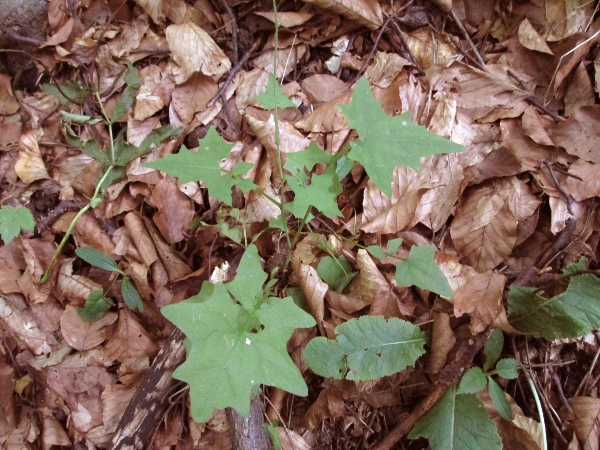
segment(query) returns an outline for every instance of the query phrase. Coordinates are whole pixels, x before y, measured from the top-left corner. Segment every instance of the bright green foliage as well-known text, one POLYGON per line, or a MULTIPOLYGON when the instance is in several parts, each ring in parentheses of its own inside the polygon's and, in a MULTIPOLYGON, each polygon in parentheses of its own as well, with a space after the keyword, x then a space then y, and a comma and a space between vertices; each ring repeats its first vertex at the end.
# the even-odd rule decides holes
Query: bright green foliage
POLYGON ((265 92, 255 97, 254 100, 258 101, 265 109, 270 110, 277 108, 295 107, 295 104, 285 95, 274 74, 270 73, 265 92))
POLYGON ((331 155, 321 149, 312 142, 307 149, 287 155, 287 160, 284 168, 290 172, 291 176, 285 177, 288 184, 295 194, 294 200, 284 205, 296 218, 303 218, 310 207, 314 207, 329 218, 343 215, 337 206, 336 198, 343 190, 337 169, 337 162, 342 155, 331 155), (308 173, 319 163, 328 165, 323 174, 310 176, 308 173))
POLYGON ((205 281, 198 296, 162 308, 162 314, 186 334, 188 354, 186 360, 172 375, 176 378, 190 384, 191 410, 194 421, 206 422, 213 414, 213 408, 233 407, 241 414, 248 417, 251 398, 261 384, 275 386, 297 395, 307 395, 307 387, 301 375, 287 352, 286 345, 295 328, 315 326, 314 318, 295 305, 290 296, 283 299, 270 297, 262 287, 268 275, 261 268, 259 255, 255 246, 250 246, 246 250, 241 260, 235 279, 229 283, 213 285, 205 281))
POLYGON ((380 246, 376 245, 371 245, 366 248, 369 253, 376 258, 381 259, 386 257, 395 255, 395 254, 402 243, 402 238, 396 238, 389 241, 388 240, 386 252, 380 246))
POLYGON ((421 167, 420 158, 442 153, 463 152, 463 147, 431 132, 425 128, 412 123, 410 113, 405 113, 400 116, 392 117, 385 114, 369 88, 369 84, 366 78, 362 77, 357 83, 350 105, 339 105, 350 128, 355 129, 359 135, 359 140, 351 144, 351 150, 348 156, 361 164, 371 179, 384 194, 391 198, 391 186, 395 166, 401 165, 419 171, 421 167))
POLYGON ((414 285, 422 289, 437 293, 442 296, 451 298, 453 295, 453 291, 447 279, 434 260, 435 250, 435 246, 431 245, 420 246, 412 245, 408 259, 400 261, 396 265, 396 280, 399 286, 407 286, 414 285))
MULTIPOLYGON (((248 163, 241 162, 237 164, 232 173, 226 173, 220 166, 220 161, 228 157, 234 145, 227 143, 211 126, 205 138, 199 141, 199 151, 191 151, 184 146, 180 150, 178 154, 172 154, 159 160, 144 164, 143 166, 160 170, 180 179, 181 183, 185 183, 193 181, 203 181, 207 187, 210 195, 231 206, 232 202, 231 188, 243 181, 240 175, 246 174, 250 167, 248 163)), ((248 179, 243 187, 248 187, 248 179)))
POLYGON ((90 247, 78 247, 75 251, 78 257, 90 264, 105 270, 117 272, 121 274, 125 274, 119 269, 115 260, 108 255, 101 251, 90 247))
POLYGON ((489 370, 498 360, 502 352, 504 344, 504 337, 503 332, 499 329, 494 329, 490 335, 484 347, 485 362, 483 367, 484 371, 489 370))
POLYGON ((306 362, 313 371, 320 375, 339 379, 344 378, 351 380, 372 380, 396 373, 413 364, 425 351, 423 347, 426 341, 424 333, 416 326, 406 321, 395 318, 386 319, 381 316, 364 316, 348 321, 336 327, 335 332, 337 336, 335 340, 330 340, 324 337, 318 337, 309 342, 303 353, 306 362))
MULTIPOLYGON (((126 304, 132 310, 138 307, 140 312, 143 312, 143 304, 139 295, 135 288, 124 272, 119 268, 115 260, 103 252, 90 247, 78 247, 75 251, 78 257, 90 264, 105 270, 118 273, 124 277, 121 286, 121 293, 126 304)), ((90 321, 99 320, 110 307, 102 304, 101 299, 95 297, 90 301, 93 292, 88 299, 90 302, 89 308, 87 301, 84 309, 90 313, 85 317, 97 317, 90 321)), ((80 316, 83 317, 80 311, 80 316)))
POLYGON ((542 297, 534 287, 511 285, 508 298, 508 318, 511 325, 521 332, 539 335, 549 340, 580 337, 592 330, 600 328, 600 278, 590 274, 572 276, 565 292, 551 298, 542 297))
POLYGON ((45 84, 41 86, 42 90, 52 95, 58 99, 61 105, 66 105, 71 103, 82 104, 91 93, 91 91, 78 83, 76 80, 70 80, 59 84, 61 90, 54 84, 45 84), (64 96, 68 96, 68 98, 64 96))
POLYGON ((488 416, 480 400, 473 394, 458 394, 455 386, 452 386, 440 400, 424 417, 419 420, 408 436, 411 440, 422 436, 428 439, 432 450, 502 450, 502 442, 494 423, 488 416))
POLYGON ((346 258, 342 254, 339 257, 335 258, 328 256, 322 258, 317 267, 317 272, 320 278, 332 289, 341 293, 354 277, 357 273, 352 271, 352 268, 346 258))
POLYGON ((470 369, 463 375, 459 384, 457 394, 475 394, 485 388, 487 384, 487 377, 480 368, 475 366, 470 369))
POLYGON ((31 212, 25 207, 16 208, 10 205, 0 206, 0 236, 2 240, 7 246, 15 237, 19 235, 22 229, 33 231, 35 226, 35 220, 31 212))
POLYGON ((502 388, 498 384, 491 376, 488 376, 488 392, 494 406, 502 418, 506 420, 511 421, 514 417, 511 407, 502 388))
POLYGON ((126 85, 126 87, 121 95, 113 112, 111 123, 114 123, 122 118, 133 104, 138 90, 144 82, 139 76, 138 70, 133 65, 131 62, 127 61, 129 72, 124 78, 126 85))
POLYGON ((144 312, 143 304, 139 295, 137 291, 129 279, 126 276, 122 281, 121 288, 121 292, 123 299, 127 305, 132 311, 138 308, 140 312, 144 312))
POLYGON ((94 322, 101 319, 104 315, 112 306, 112 301, 104 297, 103 291, 99 290, 90 293, 83 308, 79 307, 77 309, 77 313, 82 320, 86 322, 94 322))
POLYGON ((518 376, 518 361, 513 358, 504 358, 497 362, 495 369, 495 372, 501 377, 505 379, 516 379, 518 376))

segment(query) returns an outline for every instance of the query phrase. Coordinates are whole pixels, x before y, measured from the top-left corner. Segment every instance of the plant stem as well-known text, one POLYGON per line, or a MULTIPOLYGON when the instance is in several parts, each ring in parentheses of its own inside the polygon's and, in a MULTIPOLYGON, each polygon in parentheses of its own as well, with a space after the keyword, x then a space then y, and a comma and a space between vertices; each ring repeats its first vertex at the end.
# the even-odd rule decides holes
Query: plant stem
POLYGON ((63 248, 70 236, 73 229, 80 218, 90 209, 98 205, 99 197, 100 199, 99 193, 102 185, 114 167, 112 164, 107 169, 96 186, 93 196, 88 203, 75 216, 67 229, 65 234, 58 247, 54 253, 50 262, 44 274, 40 280, 39 284, 45 283, 48 279, 52 268, 63 248))
MULTIPOLYGON (((300 232, 305 226, 312 207, 308 207, 306 212, 301 222, 297 232, 294 237, 292 242, 290 244, 289 250, 287 253, 286 260, 283 269, 283 274, 287 270, 290 260, 291 260, 292 250, 294 248, 298 241, 301 233, 300 232)), ((289 240, 289 235, 288 238, 289 240)))
MULTIPOLYGON (((278 119, 278 110, 275 106, 273 113, 275 128, 275 141, 278 166, 281 183, 279 194, 280 200, 280 210, 282 217, 282 222, 288 245, 288 255, 287 259, 289 259, 293 246, 290 239, 289 228, 284 216, 284 183, 285 179, 283 171, 280 144, 280 133, 278 119)), ((276 0, 273 0, 273 6, 275 27, 274 44, 274 75, 277 80, 278 45, 278 32, 280 24, 278 20, 276 0)))
POLYGON ((547 438, 546 429, 543 410, 540 399, 537 392, 535 385, 527 369, 521 365, 533 395, 540 420, 541 431, 542 437, 542 450, 548 450, 547 438))

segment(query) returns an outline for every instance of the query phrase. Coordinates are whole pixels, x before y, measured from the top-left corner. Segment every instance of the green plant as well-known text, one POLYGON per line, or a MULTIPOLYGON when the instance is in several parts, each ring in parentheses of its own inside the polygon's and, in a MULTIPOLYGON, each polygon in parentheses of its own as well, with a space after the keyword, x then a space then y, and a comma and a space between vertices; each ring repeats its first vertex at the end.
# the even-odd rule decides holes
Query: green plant
POLYGON ((9 205, 0 206, 0 237, 7 246, 15 237, 19 235, 22 229, 33 231, 35 226, 35 220, 29 209, 24 207, 16 208, 9 205))
MULTIPOLYGON (((127 143, 125 139, 125 127, 114 137, 114 126, 122 117, 135 100, 135 95, 142 83, 137 70, 131 63, 128 63, 129 71, 125 78, 126 87, 120 97, 110 117, 107 113, 97 90, 94 94, 101 111, 101 118, 61 111, 65 128, 65 137, 68 143, 94 159, 101 164, 100 175, 93 194, 88 203, 78 212, 69 225, 46 270, 39 283, 46 282, 54 264, 68 240, 73 229, 81 216, 91 209, 96 207, 102 202, 102 198, 107 188, 125 174, 125 165, 148 152, 162 141, 175 135, 177 131, 168 126, 163 126, 154 130, 137 146, 127 143), (72 127, 76 125, 89 126, 100 124, 106 125, 109 135, 107 145, 103 145, 93 138, 82 142, 72 127)), ((77 99, 83 99, 88 90, 84 88, 78 88, 68 81, 58 92, 54 92, 55 86, 45 88, 48 92, 56 94, 61 102, 68 100, 63 93, 67 93, 77 99)))

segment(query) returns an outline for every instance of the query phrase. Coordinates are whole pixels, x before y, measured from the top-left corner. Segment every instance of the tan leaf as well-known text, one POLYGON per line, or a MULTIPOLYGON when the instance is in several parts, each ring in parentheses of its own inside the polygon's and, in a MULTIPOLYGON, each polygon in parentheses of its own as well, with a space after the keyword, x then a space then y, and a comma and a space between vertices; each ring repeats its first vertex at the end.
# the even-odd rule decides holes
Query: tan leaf
POLYGON ((569 116, 577 109, 582 106, 591 106, 595 104, 594 90, 586 68, 587 64, 586 62, 581 62, 575 69, 571 80, 567 87, 567 89, 564 97, 565 111, 565 115, 569 116))
POLYGON ((165 19, 165 15, 163 9, 163 0, 135 0, 144 10, 152 19, 155 23, 159 25, 164 23, 165 19))
POLYGON ((494 193, 494 183, 472 189, 466 192, 461 203, 458 208, 450 229, 452 239, 462 259, 463 259, 481 273, 493 268, 508 257, 516 242, 518 222, 511 211, 505 199, 494 193))
POLYGON ((109 434, 115 431, 124 412, 137 389, 137 385, 108 384, 102 393, 102 412, 103 424, 109 434))
POLYGON ((60 319, 61 329, 61 333, 66 342, 73 348, 81 351, 91 349, 99 345, 106 340, 109 331, 109 326, 117 320, 117 314, 112 312, 108 312, 99 320, 93 323, 85 322, 80 318, 75 307, 67 305, 60 319))
POLYGON ((415 224, 415 215, 420 196, 420 189, 426 187, 419 173, 409 168, 400 166, 395 168, 392 186, 392 196, 391 200, 376 187, 370 180, 365 190, 363 202, 363 209, 361 229, 369 233, 397 233, 415 224))
POLYGON ((548 54, 553 55, 553 53, 549 47, 544 39, 540 35, 533 27, 526 17, 521 23, 518 30, 519 42, 526 48, 535 51, 548 54))
POLYGON ((14 95, 11 84, 11 80, 9 76, 2 74, 0 77, 0 115, 9 115, 13 114, 17 112, 19 108, 19 104, 14 95))
POLYGON ((74 257, 66 260, 61 264, 57 282, 57 287, 63 296, 75 304, 79 305, 83 305, 90 294, 94 291, 103 290, 102 286, 99 284, 82 275, 72 275, 73 268, 72 268, 74 257))
POLYGON ((126 308, 122 308, 119 312, 119 318, 116 330, 106 345, 106 349, 107 357, 112 360, 122 362, 127 359, 145 357, 154 357, 158 351, 158 347, 130 310, 126 308))
POLYGON ((316 321, 321 334, 325 335, 323 327, 324 311, 324 298, 329 288, 327 284, 321 280, 317 273, 316 269, 308 265, 302 264, 297 254, 292 257, 292 267, 295 274, 298 277, 300 286, 308 303, 312 314, 316 321))
POLYGON ((195 214, 194 208, 191 202, 185 194, 180 191, 174 179, 170 177, 166 177, 156 184, 149 199, 150 203, 154 205, 158 210, 153 217, 154 222, 168 243, 173 244, 182 240, 189 229, 190 223, 195 214))
POLYGON ((594 164, 578 159, 569 168, 569 174, 582 178, 582 180, 572 177, 566 177, 566 183, 567 191, 572 195, 575 200, 580 201, 598 196, 600 196, 600 177, 598 176, 600 169, 600 164, 594 164))
POLYGON ((598 450, 600 447, 600 399, 592 397, 575 397, 567 399, 572 408, 575 415, 575 420, 571 423, 574 426, 577 437, 585 450, 598 450))
POLYGON ((144 80, 137 94, 133 114, 134 119, 140 121, 149 117, 160 110, 166 105, 170 103, 171 97, 174 87, 173 81, 155 65, 150 65, 140 70, 139 76, 144 80))
MULTIPOLYGON (((326 74, 316 74, 307 78, 302 81, 302 90, 307 96, 311 104, 331 101, 337 98, 344 93, 349 90, 345 83, 335 76, 326 74)), ((346 103, 346 101, 341 99, 337 103, 346 103)))
POLYGON ((183 83, 175 87, 173 91, 173 98, 171 106, 177 113, 184 124, 190 123, 195 113, 202 112, 207 110, 207 105, 217 93, 218 89, 217 83, 212 78, 200 73, 195 73, 183 83))
POLYGON ((59 446, 66 446, 70 447, 72 443, 61 424, 57 421, 49 408, 42 408, 43 412, 43 422, 42 441, 45 447, 49 448, 54 445, 59 446))
MULTIPOLYGON (((289 28, 295 27, 303 24, 312 18, 315 15, 311 12, 307 11, 301 11, 297 12, 278 12, 277 17, 279 22, 282 27, 289 28)), ((266 12, 255 12, 255 14, 263 17, 269 20, 274 23, 275 21, 274 13, 271 10, 266 12)))
POLYGON ((136 212, 130 212, 125 216, 124 220, 126 227, 139 255, 146 266, 149 267, 159 258, 153 241, 145 226, 143 218, 136 212))
POLYGON ((174 281, 182 278, 192 272, 191 268, 189 267, 177 253, 164 239, 158 230, 149 219, 144 218, 144 222, 154 244, 154 246, 161 261, 167 272, 170 281, 174 281))
POLYGON ((566 120, 560 123, 552 130, 550 130, 550 135, 555 144, 561 146, 570 154, 590 162, 596 163, 600 163, 600 152, 597 151, 600 146, 600 129, 598 125, 600 122, 600 105, 593 106, 584 106, 577 108, 573 114, 566 120))
POLYGON ((23 122, 6 122, 4 123, 0 123, 0 151, 7 151, 11 149, 18 144, 21 134, 22 136, 23 122))
POLYGON ((447 313, 433 311, 433 323, 431 347, 431 352, 426 370, 427 374, 432 375, 436 374, 445 366, 448 354, 456 342, 456 339, 450 325, 450 319, 447 313))
POLYGON ((179 25, 171 25, 166 28, 166 36, 172 53, 172 57, 181 69, 181 76, 176 79, 177 83, 179 84, 185 81, 195 72, 200 72, 208 76, 215 77, 219 77, 231 69, 231 63, 207 32, 198 26, 192 23, 187 23, 179 25))
POLYGON ((20 340, 30 351, 36 355, 52 352, 51 345, 55 344, 55 339, 50 335, 41 330, 32 316, 29 310, 18 307, 17 301, 11 301, 11 295, 0 296, 0 322, 11 334, 15 338, 20 340))
POLYGON ((332 11, 353 20, 373 30, 378 29, 383 23, 382 12, 379 3, 375 1, 363 0, 303 0, 307 3, 315 4, 321 8, 332 11))
POLYGON ((554 145, 550 137, 547 132, 547 129, 554 126, 554 123, 548 118, 543 119, 537 111, 535 107, 529 105, 524 112, 522 120, 522 125, 524 133, 532 139, 538 144, 550 146, 554 145))
POLYGON ((470 278, 454 292, 454 296, 453 301, 455 314, 458 318, 467 312, 471 317, 471 333, 478 334, 485 330, 498 316, 502 309, 502 302, 504 286, 506 281, 506 277, 500 273, 495 271, 489 270, 488 272, 476 274, 470 278))
POLYGON ((43 133, 41 129, 27 131, 20 137, 20 148, 19 155, 15 164, 15 171, 24 183, 31 183, 38 180, 50 178, 43 160, 41 154, 38 142, 43 133))

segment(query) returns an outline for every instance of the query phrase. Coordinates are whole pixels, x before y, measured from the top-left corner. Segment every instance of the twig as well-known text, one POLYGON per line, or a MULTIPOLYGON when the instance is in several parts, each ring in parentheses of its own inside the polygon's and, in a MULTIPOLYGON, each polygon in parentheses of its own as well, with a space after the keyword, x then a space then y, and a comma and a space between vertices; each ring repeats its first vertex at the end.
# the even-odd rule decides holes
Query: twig
POLYGON ((36 227, 36 231, 38 234, 55 223, 64 213, 72 211, 78 211, 87 204, 84 202, 79 202, 70 200, 68 201, 62 201, 42 220, 38 223, 36 227))
POLYGON ((234 66, 230 71, 227 77, 223 83, 221 87, 217 93, 207 104, 207 108, 210 108, 218 99, 222 99, 225 107, 226 103, 224 97, 225 92, 230 83, 236 74, 241 68, 250 58, 259 45, 262 40, 256 40, 250 48, 245 53, 239 61, 234 66))
MULTIPOLYGON (((553 119, 557 124, 561 122, 566 119, 561 117, 554 112, 550 110, 536 99, 532 95, 526 98, 527 102, 536 107, 548 115, 553 118, 553 119)), ((523 90, 527 91, 525 84, 512 70, 508 69, 507 71, 508 75, 514 79, 519 85, 523 90)))
POLYGON ((463 34, 463 35, 468 42, 474 54, 480 69, 485 71, 485 63, 482 58, 479 52, 462 23, 458 17, 452 9, 450 12, 452 18, 459 28, 463 34))
POLYGON ((439 383, 434 388, 411 412, 408 416, 398 423, 396 427, 377 445, 371 450, 389 450, 406 434, 413 428, 417 421, 427 414, 443 396, 452 384, 456 383, 460 377, 470 366, 475 356, 483 346, 489 333, 481 333, 462 343, 454 360, 449 364, 440 372, 439 383))
POLYGON ((230 18, 232 27, 232 44, 233 58, 234 66, 237 65, 239 57, 238 42, 238 30, 237 21, 234 13, 227 0, 220 0, 226 10, 230 18))
MULTIPOLYGON (((408 59, 419 71, 419 73, 424 73, 424 72, 420 65, 417 61, 403 36, 402 31, 396 21, 392 19, 391 24, 396 32, 399 38, 405 53, 408 57, 408 59)), ((391 17, 390 16, 386 14, 387 17, 391 17)))
POLYGON ((548 169, 556 188, 565 198, 567 205, 567 209, 570 214, 573 215, 572 204, 574 201, 573 197, 561 186, 555 175, 553 170, 552 165, 545 161, 544 160, 543 165, 548 169))
POLYGON ((373 44, 372 48, 364 62, 361 68, 356 75, 353 80, 352 84, 356 83, 366 70, 377 49, 378 44, 385 30, 394 17, 399 13, 410 6, 414 0, 409 0, 408 2, 397 9, 390 15, 386 19, 383 24, 373 44))

